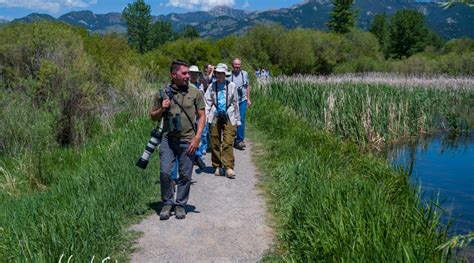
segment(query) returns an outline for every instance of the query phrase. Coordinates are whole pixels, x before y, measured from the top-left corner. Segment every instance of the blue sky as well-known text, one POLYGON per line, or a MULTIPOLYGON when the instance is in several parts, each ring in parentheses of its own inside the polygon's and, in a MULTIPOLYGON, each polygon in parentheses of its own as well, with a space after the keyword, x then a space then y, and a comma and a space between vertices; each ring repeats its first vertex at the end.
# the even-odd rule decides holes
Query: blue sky
MULTIPOLYGON (((100 14, 111 12, 121 12, 127 4, 133 2, 133 0, 40 0, 0 0, 0 18, 10 20, 16 18, 23 17, 33 12, 49 14, 56 17, 71 11, 86 10, 91 10, 95 13, 100 14)), ((286 7, 302 2, 304 0, 268 0, 264 1, 260 0, 144 0, 147 4, 151 5, 152 15, 165 14, 173 12, 181 13, 185 12, 201 10, 206 10, 215 6, 222 5, 228 5, 238 9, 253 10, 262 10, 286 7)))

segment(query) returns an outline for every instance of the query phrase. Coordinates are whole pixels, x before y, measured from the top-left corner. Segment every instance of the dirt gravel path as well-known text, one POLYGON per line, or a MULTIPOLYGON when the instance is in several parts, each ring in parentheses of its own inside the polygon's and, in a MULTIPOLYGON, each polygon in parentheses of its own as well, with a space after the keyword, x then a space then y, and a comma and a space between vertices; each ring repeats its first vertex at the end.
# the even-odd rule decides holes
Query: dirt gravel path
MULTIPOLYGON (((217 177, 213 175, 211 169, 202 173, 194 172, 192 179, 196 181, 192 186, 187 209, 187 217, 183 220, 178 220, 173 217, 166 221, 160 221, 157 214, 150 216, 137 225, 132 226, 133 230, 140 231, 145 234, 137 240, 135 247, 136 251, 131 258, 132 262, 257 262, 271 246, 272 236, 271 230, 267 225, 265 216, 266 210, 263 196, 256 186, 258 182, 256 168, 251 160, 250 143, 246 151, 235 150, 236 164, 235 170, 237 174, 236 179, 229 179, 225 177, 217 177)), ((211 156, 209 152, 205 157, 206 164, 209 168, 211 156)))

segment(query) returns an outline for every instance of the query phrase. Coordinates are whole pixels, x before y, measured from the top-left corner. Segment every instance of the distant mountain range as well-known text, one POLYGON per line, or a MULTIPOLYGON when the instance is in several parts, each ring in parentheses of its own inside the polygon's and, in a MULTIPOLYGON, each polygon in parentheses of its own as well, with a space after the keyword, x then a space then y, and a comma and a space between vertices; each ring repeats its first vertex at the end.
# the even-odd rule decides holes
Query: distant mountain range
MULTIPOLYGON (((223 7, 218 7, 206 12, 204 11, 190 12, 181 14, 173 13, 153 17, 153 21, 170 21, 176 31, 189 24, 197 27, 202 37, 211 38, 219 38, 231 34, 241 34, 253 26, 260 23, 277 23, 289 28, 308 28, 327 29, 325 25, 329 18, 329 13, 332 8, 331 0, 307 0, 302 3, 291 7, 265 11, 247 11, 223 7)), ((457 5, 450 9, 444 10, 435 3, 431 2, 416 2, 412 0, 355 0, 354 8, 358 13, 357 25, 367 31, 374 15, 384 12, 391 16, 398 9, 416 9, 425 15, 426 22, 431 29, 447 39, 458 38, 464 36, 474 37, 474 10, 464 5, 457 5)), ((65 14, 57 18, 47 15, 34 13, 14 21, 32 22, 40 20, 58 20, 73 25, 83 27, 91 31, 103 34, 112 32, 121 33, 127 32, 125 25, 121 20, 121 13, 95 14, 90 11, 79 11, 65 14)))

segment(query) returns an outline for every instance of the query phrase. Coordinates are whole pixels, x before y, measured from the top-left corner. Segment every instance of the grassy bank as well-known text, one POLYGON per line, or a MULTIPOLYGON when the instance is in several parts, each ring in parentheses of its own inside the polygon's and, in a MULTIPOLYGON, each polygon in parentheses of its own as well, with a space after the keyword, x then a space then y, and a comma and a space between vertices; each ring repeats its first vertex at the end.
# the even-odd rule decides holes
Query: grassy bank
POLYGON ((474 94, 472 78, 449 79, 440 77, 435 79, 421 78, 409 78, 386 75, 380 76, 369 76, 364 78, 347 76, 323 77, 315 77, 279 78, 263 84, 259 91, 264 95, 272 98, 295 111, 298 117, 304 119, 314 127, 335 134, 340 137, 349 138, 358 143, 381 149, 385 143, 395 141, 419 134, 430 133, 437 129, 447 129, 460 131, 468 129, 470 125, 468 119, 473 116, 474 94))
POLYGON ((0 205, 0 229, 2 238, 0 240, 0 258, 8 262, 17 261, 57 261, 64 254, 63 262, 73 255, 72 260, 78 262, 88 262, 94 257, 99 260, 110 256, 114 259, 120 256, 120 246, 127 242, 123 229, 130 221, 148 210, 147 203, 154 202, 159 198, 158 173, 158 164, 156 156, 145 172, 134 166, 136 160, 142 152, 152 126, 146 116, 134 120, 124 113, 117 116, 113 132, 96 138, 79 149, 57 149, 52 152, 43 152, 45 163, 48 167, 50 183, 43 191, 39 190, 28 193, 17 194, 15 180, 15 172, 21 163, 3 162, 3 177, 11 176, 10 184, 2 181, 2 193, 0 205))
MULTIPOLYGON (((281 94, 275 91, 254 89, 254 106, 249 112, 249 121, 255 132, 258 141, 262 143, 265 153, 258 162, 267 178, 265 185, 270 195, 271 209, 275 216, 278 243, 277 252, 266 259, 270 261, 279 260, 296 262, 347 261, 373 262, 440 261, 443 255, 436 248, 446 240, 446 230, 439 226, 437 212, 429 207, 422 205, 415 189, 409 185, 408 175, 391 169, 383 160, 369 154, 361 154, 358 145, 341 141, 337 137, 315 128, 309 116, 316 109, 296 107, 297 113, 282 103, 284 96, 293 96, 288 92, 279 88, 281 94)), ((291 89, 297 94, 301 91, 291 89)), ((311 96, 304 99, 311 100, 311 96)))

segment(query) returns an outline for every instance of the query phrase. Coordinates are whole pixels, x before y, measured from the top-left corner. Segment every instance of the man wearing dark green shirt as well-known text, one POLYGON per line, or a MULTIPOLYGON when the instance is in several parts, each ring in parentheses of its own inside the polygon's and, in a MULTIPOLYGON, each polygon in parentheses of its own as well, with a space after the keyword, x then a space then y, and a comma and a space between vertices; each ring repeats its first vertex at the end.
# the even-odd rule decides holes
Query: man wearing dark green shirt
POLYGON ((184 219, 186 215, 185 207, 189 198, 193 165, 195 156, 195 152, 199 145, 205 122, 205 103, 202 93, 197 89, 188 87, 189 79, 189 66, 185 62, 179 61, 173 61, 170 67, 170 74, 172 79, 171 84, 166 86, 155 95, 154 104, 150 112, 150 116, 152 120, 157 121, 163 118, 163 136, 160 148, 160 175, 161 195, 163 203, 163 207, 160 213, 160 219, 165 220, 169 219, 173 204, 176 206, 176 219, 184 219), (174 202, 174 189, 171 177, 176 161, 178 161, 179 169, 179 178, 177 184, 177 192, 176 199, 174 202), (194 124, 198 118, 199 120, 196 130, 194 124))

